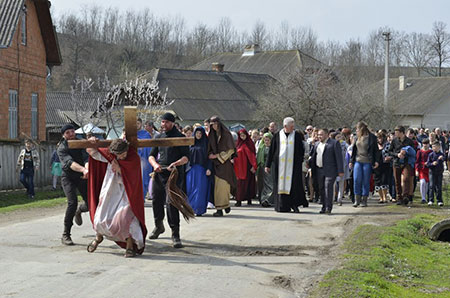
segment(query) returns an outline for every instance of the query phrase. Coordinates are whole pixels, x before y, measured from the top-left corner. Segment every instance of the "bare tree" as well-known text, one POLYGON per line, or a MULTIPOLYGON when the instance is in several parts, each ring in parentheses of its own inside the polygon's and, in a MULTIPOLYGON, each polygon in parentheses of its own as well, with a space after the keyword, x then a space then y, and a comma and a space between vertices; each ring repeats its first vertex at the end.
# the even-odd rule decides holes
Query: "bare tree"
POLYGON ((290 48, 301 50, 301 51, 314 57, 316 56, 318 49, 318 38, 316 33, 309 27, 296 27, 290 31, 290 48))
POLYGON ((230 19, 226 17, 225 18, 221 18, 217 27, 214 32, 216 46, 215 44, 215 50, 218 52, 227 52, 235 50, 234 43, 237 34, 235 29, 233 27, 230 19))
POLYGON ((268 46, 266 46, 268 38, 268 35, 267 30, 265 24, 261 21, 257 21, 254 26, 251 35, 251 43, 255 44, 259 44, 262 48, 268 46))
POLYGON ((286 79, 280 82, 276 82, 271 86, 268 94, 260 100, 260 107, 258 117, 267 121, 281 121, 285 116, 290 116, 294 117, 299 125, 312 125, 322 127, 339 127, 353 125, 358 121, 364 119, 375 127, 379 127, 383 124, 380 120, 380 116, 383 110, 381 101, 377 100, 372 85, 361 82, 357 84, 338 80, 335 74, 331 70, 324 68, 313 70, 299 69, 289 74, 286 79))
POLYGON ((109 81, 106 74, 102 83, 100 79, 96 82, 90 78, 77 78, 71 88, 71 106, 70 110, 74 113, 67 116, 77 123, 85 134, 91 131, 85 131, 85 125, 90 124, 97 126, 102 122, 101 118, 92 117, 94 111, 98 109, 104 93, 100 92, 93 92, 93 88, 96 84, 100 87, 104 88, 108 88, 109 84, 109 81))
POLYGON ((106 118, 108 125, 108 134, 112 129, 118 137, 121 133, 120 128, 124 126, 123 119, 124 119, 123 108, 125 105, 138 106, 138 114, 144 121, 150 118, 154 120, 159 117, 161 110, 167 109, 173 102, 166 99, 167 89, 163 93, 159 88, 159 82, 149 82, 145 79, 139 77, 133 80, 129 80, 119 84, 110 87, 106 94, 104 100, 100 102, 98 107, 93 115, 96 118, 106 118))
POLYGON ((405 59, 407 63, 415 68, 417 72, 417 76, 420 76, 421 71, 425 69, 425 67, 429 66, 430 62, 433 58, 432 53, 432 48, 430 44, 430 36, 420 33, 414 33, 407 34, 405 39, 403 43, 405 59))
POLYGON ((437 71, 436 75, 440 77, 442 74, 442 70, 443 66, 450 58, 449 48, 450 42, 450 38, 449 34, 446 30, 446 24, 442 22, 436 22, 433 24, 432 35, 432 47, 434 51, 434 55, 435 63, 437 67, 437 71))

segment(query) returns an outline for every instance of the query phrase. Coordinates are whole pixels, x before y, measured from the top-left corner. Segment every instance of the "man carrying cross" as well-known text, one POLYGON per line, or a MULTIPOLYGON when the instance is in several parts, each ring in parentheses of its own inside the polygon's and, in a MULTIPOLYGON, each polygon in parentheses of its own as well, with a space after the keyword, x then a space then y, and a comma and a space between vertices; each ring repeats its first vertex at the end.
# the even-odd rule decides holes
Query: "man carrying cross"
MULTIPOLYGON (((138 140, 137 134, 136 119, 137 107, 125 107, 124 110, 125 135, 127 140, 133 148, 148 147, 153 147, 149 161, 157 173, 153 183, 157 185, 155 190, 158 198, 154 199, 153 206, 157 227, 153 232, 151 239, 156 239, 164 230, 162 223, 164 215, 165 186, 172 170, 176 168, 180 174, 178 179, 173 179, 181 190, 184 180, 184 168, 181 166, 188 162, 189 150, 188 146, 194 144, 194 138, 186 138, 174 128, 175 116, 169 113, 163 116, 162 125, 162 129, 166 131, 157 138, 150 139, 138 140)), ((174 247, 182 247, 179 235, 179 215, 177 209, 168 203, 168 213, 169 223, 173 231, 174 247)), ((85 140, 79 140, 71 139, 68 143, 68 148, 72 149, 93 148, 92 142, 85 140)), ((185 198, 178 193, 176 202, 181 210, 185 218, 191 218, 192 214, 190 214, 189 206, 185 204, 185 198)), ((96 140, 95 148, 109 147, 112 140, 96 140)), ((168 196, 173 199, 173 195, 172 191, 168 196)), ((176 192, 175 186, 169 189, 176 192)))
MULTIPOLYGON (((140 159, 135 148, 129 146, 127 141, 120 139, 115 139, 108 148, 88 148, 87 151, 91 157, 89 161, 89 207, 93 227, 96 232, 96 238, 87 247, 88 252, 94 252, 105 236, 127 250, 124 257, 132 257, 143 252, 145 244, 145 238, 147 231, 145 226, 144 205, 142 198, 143 184, 140 169, 140 159)), ((88 139, 95 145, 98 140, 94 137, 88 139)))
MULTIPOLYGON (((180 227, 180 218, 178 209, 166 201, 167 197, 166 191, 166 187, 171 171, 177 168, 179 175, 176 184, 180 189, 184 189, 185 172, 183 167, 189 160, 189 146, 167 147, 154 146, 150 154, 149 161, 155 172, 152 183, 153 212, 155 223, 155 227, 149 239, 157 239, 165 230, 163 223, 164 217, 164 203, 166 202, 167 214, 169 225, 172 230, 172 239, 174 248, 182 248, 179 231, 180 227)), ((174 125, 175 119, 174 114, 167 113, 162 116, 161 125, 162 133, 155 138, 156 140, 160 138, 166 138, 183 137, 183 134, 178 131, 174 125)))

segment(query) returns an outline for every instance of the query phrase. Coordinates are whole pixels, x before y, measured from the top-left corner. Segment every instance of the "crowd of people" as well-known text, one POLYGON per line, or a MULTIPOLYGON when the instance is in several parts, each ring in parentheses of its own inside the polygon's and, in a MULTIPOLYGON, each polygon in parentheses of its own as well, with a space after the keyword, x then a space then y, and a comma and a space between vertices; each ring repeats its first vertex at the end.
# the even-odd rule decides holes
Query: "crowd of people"
MULTIPOLYGON (((77 225, 82 225, 82 212, 89 212, 97 236, 87 247, 88 252, 94 252, 105 237, 116 242, 126 250, 125 256, 130 257, 143 252, 147 230, 145 226, 144 200, 151 199, 155 226, 148 238, 157 239, 165 230, 163 222, 166 214, 172 234, 173 247, 181 248, 179 207, 168 200, 168 196, 184 194, 196 216, 201 216, 206 213, 208 208, 215 208, 214 217, 221 217, 231 212, 230 200, 235 200, 234 207, 257 204, 265 208, 273 207, 275 211, 300 213, 299 207, 307 208, 311 202, 322 204, 321 214, 332 214, 334 202, 341 206, 347 196, 352 202, 354 207, 367 207, 370 195, 377 191, 380 205, 390 202, 406 206, 412 203, 416 186, 420 187, 420 200, 423 204, 443 206, 442 189, 444 168, 448 168, 448 133, 437 128, 432 131, 424 129, 415 130, 397 126, 391 131, 384 130, 374 131, 369 129, 366 123, 360 121, 354 129, 347 127, 335 129, 318 128, 308 125, 305 130, 295 128, 295 120, 289 117, 285 118, 281 129, 273 122, 264 128, 247 130, 243 128, 236 133, 229 130, 217 116, 206 119, 203 124, 197 123, 192 126, 182 127, 176 123, 174 115, 167 113, 162 116, 160 133, 152 122, 137 121, 138 139, 194 137, 193 146, 180 145, 171 147, 133 148, 123 137, 112 141, 110 148, 96 148, 96 137, 88 137, 89 149, 69 149, 68 141, 75 139, 74 127, 69 124, 61 128, 63 137, 52 159, 52 173, 56 176, 61 176, 61 183, 68 200, 64 223, 63 244, 72 246, 71 231, 74 220, 77 225), (77 189, 84 200, 78 206, 77 189), (171 175, 175 169, 177 175, 171 175)), ((39 165, 39 156, 29 140, 19 156, 17 165, 21 172, 21 179, 30 197, 34 196, 32 181, 34 171, 39 165)), ((56 188, 56 179, 52 186, 56 188)))
POLYGON ((444 167, 447 167, 449 134, 437 128, 432 131, 425 129, 418 130, 397 126, 391 131, 385 130, 371 131, 365 122, 359 122, 354 129, 347 127, 335 129, 321 129, 308 125, 305 130, 294 130, 294 119, 286 118, 279 132, 274 122, 261 129, 241 129, 238 133, 230 132, 234 140, 234 145, 229 141, 230 137, 226 136, 228 147, 217 148, 218 140, 217 135, 228 135, 228 129, 215 117, 205 120, 203 128, 199 123, 179 129, 187 136, 191 136, 193 131, 201 129, 201 133, 195 134, 196 144, 191 149, 191 156, 195 155, 194 164, 203 168, 201 172, 187 172, 188 178, 195 173, 199 183, 191 183, 187 191, 191 203, 199 216, 205 213, 208 202, 215 202, 217 211, 213 216, 223 216, 222 210, 230 207, 228 197, 236 199, 235 207, 240 207, 244 201, 250 206, 255 201, 264 207, 274 207, 277 212, 299 212, 298 206, 307 207, 309 202, 316 202, 323 205, 321 213, 331 213, 333 202, 341 205, 346 196, 352 201, 354 207, 367 207, 369 198, 374 192, 378 194, 380 204, 391 202, 405 206, 412 203, 414 191, 419 185, 422 204, 443 206, 442 193, 442 182, 444 167), (214 175, 219 168, 219 175, 223 175, 221 167, 226 168, 230 190, 224 188, 214 175), (219 152, 223 153, 223 159, 216 159, 219 152), (225 199, 217 201, 223 192, 225 199), (229 159, 228 165, 221 163, 229 159), (233 146, 237 147, 232 153, 233 146), (207 156, 212 151, 213 155, 207 156))

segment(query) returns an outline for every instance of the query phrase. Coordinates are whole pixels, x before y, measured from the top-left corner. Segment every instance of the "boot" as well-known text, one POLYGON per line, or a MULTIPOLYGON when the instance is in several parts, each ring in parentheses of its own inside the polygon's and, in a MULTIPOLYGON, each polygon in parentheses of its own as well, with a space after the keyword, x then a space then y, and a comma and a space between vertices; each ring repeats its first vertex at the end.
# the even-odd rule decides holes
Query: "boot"
POLYGON ((366 196, 362 196, 362 197, 361 207, 365 207, 369 206, 367 204, 368 197, 366 196))
POLYGON ((234 206, 236 207, 240 207, 241 205, 241 201, 237 201, 234 206))
POLYGON ((355 201, 353 205, 353 207, 358 207, 360 204, 361 200, 361 196, 359 195, 355 195, 355 201))
POLYGON ((61 239, 61 243, 68 246, 74 245, 74 244, 71 238, 70 233, 71 232, 64 232, 61 239))
POLYGON ((82 215, 81 217, 82 212, 80 208, 81 207, 78 207, 75 214, 74 219, 75 223, 79 226, 81 226, 83 222, 82 219, 82 215))
POLYGON ((183 246, 180 238, 179 227, 172 229, 172 237, 173 247, 176 248, 182 248, 183 246))
POLYGON ((163 222, 161 221, 157 221, 159 222, 155 222, 155 227, 152 232, 150 236, 149 235, 149 239, 156 239, 160 236, 159 235, 164 233, 165 232, 165 228, 163 222))
POLYGON ((247 200, 247 205, 252 205, 252 200, 250 199, 247 200))
POLYGON ((213 212, 213 216, 216 217, 222 217, 223 215, 223 211, 221 210, 217 210, 214 214, 213 212))

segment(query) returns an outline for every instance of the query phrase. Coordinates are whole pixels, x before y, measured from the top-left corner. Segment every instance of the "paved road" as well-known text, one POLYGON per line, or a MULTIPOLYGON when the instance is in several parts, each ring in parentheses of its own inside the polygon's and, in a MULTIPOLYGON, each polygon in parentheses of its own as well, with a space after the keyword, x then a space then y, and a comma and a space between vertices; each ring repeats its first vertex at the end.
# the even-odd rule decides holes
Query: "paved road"
MULTIPOLYGON (((189 224, 182 222, 181 233, 185 248, 176 250, 171 247, 170 234, 167 230, 158 241, 148 240, 146 250, 142 256, 132 259, 123 258, 123 250, 106 239, 93 254, 87 253, 86 246, 94 236, 87 214, 83 214, 84 224, 80 227, 74 225, 72 237, 76 245, 71 247, 61 246, 60 239, 62 229, 63 213, 0 226, 0 296, 5 297, 197 297, 305 297, 308 290, 322 275, 336 263, 335 257, 336 247, 342 240, 345 228, 350 224, 357 210, 348 203, 341 207, 335 207, 334 215, 318 215, 319 205, 313 204, 308 208, 302 209, 300 214, 285 214, 254 206, 233 208, 231 214, 222 218, 212 218, 212 210, 208 210, 208 214, 195 220, 189 224)), ((149 231, 154 227, 151 207, 146 207, 146 221, 149 231)))

